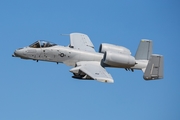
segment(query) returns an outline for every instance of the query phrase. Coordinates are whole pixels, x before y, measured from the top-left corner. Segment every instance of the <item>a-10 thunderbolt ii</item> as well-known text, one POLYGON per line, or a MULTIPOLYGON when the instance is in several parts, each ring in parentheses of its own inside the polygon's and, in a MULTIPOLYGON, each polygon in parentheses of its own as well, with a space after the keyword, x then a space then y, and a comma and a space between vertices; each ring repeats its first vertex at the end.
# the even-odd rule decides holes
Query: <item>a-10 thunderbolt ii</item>
POLYGON ((163 56, 156 54, 152 54, 152 41, 147 39, 141 40, 135 56, 132 56, 130 50, 125 47, 104 43, 100 44, 99 52, 96 52, 92 43, 90 39, 86 34, 78 33, 70 33, 70 44, 66 47, 42 40, 39 40, 32 44, 26 47, 15 50, 13 57, 19 57, 23 59, 29 59, 39 61, 46 61, 50 62, 63 63, 69 66, 74 67, 69 71, 73 73, 73 78, 85 80, 96 80, 102 82, 113 83, 114 81, 111 75, 106 71, 105 67, 123 68, 126 70, 134 71, 135 70, 142 70, 144 74, 143 77, 146 80, 152 80, 159 79, 163 78, 163 56))

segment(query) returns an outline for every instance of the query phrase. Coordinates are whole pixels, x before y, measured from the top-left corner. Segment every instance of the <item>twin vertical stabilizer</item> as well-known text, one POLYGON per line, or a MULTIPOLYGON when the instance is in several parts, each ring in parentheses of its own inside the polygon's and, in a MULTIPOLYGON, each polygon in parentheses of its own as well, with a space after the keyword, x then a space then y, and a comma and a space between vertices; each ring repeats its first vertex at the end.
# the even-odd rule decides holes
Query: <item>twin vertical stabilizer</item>
POLYGON ((163 75, 164 59, 162 55, 152 54, 152 41, 150 40, 141 40, 141 41, 137 50, 135 57, 136 60, 147 60, 147 65, 145 69, 143 67, 142 70, 144 73, 143 77, 145 80, 149 80, 162 79, 164 75, 163 75))
POLYGON ((142 39, 137 50, 135 57, 136 60, 149 60, 152 53, 152 42, 153 41, 149 40, 144 39, 143 41, 142 39))
POLYGON ((160 55, 152 54, 150 58, 143 77, 146 81, 147 80, 162 79, 163 77, 163 69, 164 59, 162 55, 160 55))

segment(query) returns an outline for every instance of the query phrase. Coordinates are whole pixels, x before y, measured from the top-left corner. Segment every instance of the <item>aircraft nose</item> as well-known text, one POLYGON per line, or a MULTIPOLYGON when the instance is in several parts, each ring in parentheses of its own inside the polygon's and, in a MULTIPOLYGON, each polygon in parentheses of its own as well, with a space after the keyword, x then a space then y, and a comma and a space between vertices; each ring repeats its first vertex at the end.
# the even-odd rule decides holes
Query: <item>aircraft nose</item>
POLYGON ((11 56, 15 57, 22 57, 23 56, 23 52, 22 48, 20 48, 14 51, 14 55, 11 56))

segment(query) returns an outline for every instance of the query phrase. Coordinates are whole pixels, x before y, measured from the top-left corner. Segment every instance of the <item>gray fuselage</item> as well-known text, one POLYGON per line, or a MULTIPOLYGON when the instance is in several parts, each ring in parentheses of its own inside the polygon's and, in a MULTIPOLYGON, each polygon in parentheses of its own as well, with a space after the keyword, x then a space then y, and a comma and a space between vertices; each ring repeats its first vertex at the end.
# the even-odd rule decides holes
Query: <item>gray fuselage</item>
POLYGON ((100 62, 101 66, 103 64, 104 67, 113 67, 120 68, 137 69, 142 69, 146 67, 148 62, 147 60, 136 60, 136 64, 132 66, 129 66, 125 64, 109 65, 107 65, 103 63, 102 62, 104 54, 105 53, 92 52, 84 51, 67 47, 56 45, 57 46, 47 47, 42 47, 38 48, 26 47, 15 50, 13 57, 19 57, 23 59, 30 59, 39 61, 46 61, 50 62, 63 63, 69 66, 73 66, 72 67, 76 66, 76 63, 82 61, 96 61, 100 62))
POLYGON ((61 46, 57 45, 57 46, 48 47, 44 48, 35 48, 27 47, 16 50, 14 54, 15 54, 16 57, 20 57, 24 59, 29 59, 45 61, 60 63, 63 63, 69 66, 75 66, 76 63, 80 61, 101 61, 103 58, 103 54, 101 53, 93 52, 83 51, 75 49, 68 47, 61 46))

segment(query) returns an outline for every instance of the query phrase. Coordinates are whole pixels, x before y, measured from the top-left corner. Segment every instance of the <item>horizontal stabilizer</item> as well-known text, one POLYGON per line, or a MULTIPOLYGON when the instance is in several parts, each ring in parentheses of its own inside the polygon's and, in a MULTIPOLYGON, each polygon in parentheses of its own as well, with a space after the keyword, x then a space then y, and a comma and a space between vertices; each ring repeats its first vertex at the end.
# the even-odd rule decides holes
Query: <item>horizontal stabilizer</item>
POLYGON ((164 59, 162 55, 160 55, 152 54, 147 66, 143 77, 144 77, 145 80, 149 80, 162 79, 164 75, 163 75, 164 59))

